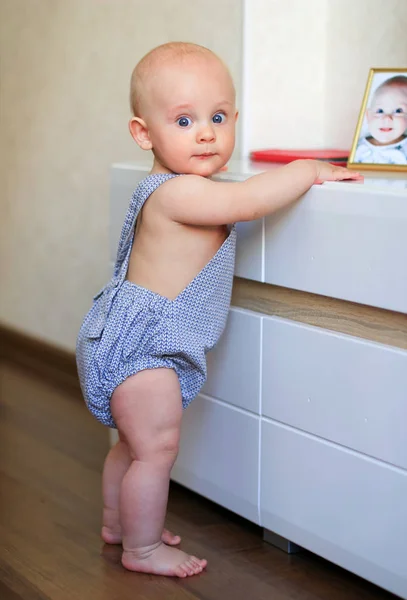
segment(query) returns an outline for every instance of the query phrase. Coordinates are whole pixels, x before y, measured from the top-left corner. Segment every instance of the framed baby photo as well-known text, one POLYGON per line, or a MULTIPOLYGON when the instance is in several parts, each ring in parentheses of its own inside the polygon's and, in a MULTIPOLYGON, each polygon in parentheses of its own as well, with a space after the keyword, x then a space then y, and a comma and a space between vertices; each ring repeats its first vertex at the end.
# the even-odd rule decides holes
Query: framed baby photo
POLYGON ((378 68, 370 70, 361 108, 348 163, 348 168, 361 170, 396 171, 407 171, 407 68, 378 68))

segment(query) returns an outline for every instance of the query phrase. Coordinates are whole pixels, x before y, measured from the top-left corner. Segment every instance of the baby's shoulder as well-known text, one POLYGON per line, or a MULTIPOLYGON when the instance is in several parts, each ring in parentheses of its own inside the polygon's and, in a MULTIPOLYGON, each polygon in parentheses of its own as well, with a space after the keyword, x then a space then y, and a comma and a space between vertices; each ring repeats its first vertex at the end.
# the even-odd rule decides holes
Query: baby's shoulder
POLYGON ((176 196, 178 199, 186 197, 190 197, 191 194, 199 194, 206 191, 210 185, 210 180, 202 176, 190 174, 183 174, 179 176, 170 178, 157 188, 155 194, 157 201, 163 202, 170 201, 176 196))

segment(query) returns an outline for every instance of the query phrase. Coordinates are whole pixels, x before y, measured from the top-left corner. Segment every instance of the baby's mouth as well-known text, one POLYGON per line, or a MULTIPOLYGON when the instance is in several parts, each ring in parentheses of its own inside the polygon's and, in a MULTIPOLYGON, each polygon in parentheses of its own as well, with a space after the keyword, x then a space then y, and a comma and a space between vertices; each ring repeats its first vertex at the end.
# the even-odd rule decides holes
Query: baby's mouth
POLYGON ((381 127, 380 130, 381 131, 386 133, 388 132, 390 132, 394 129, 390 127, 386 128, 385 127, 381 127))
POLYGON ((207 152, 209 153, 204 153, 195 155, 195 157, 202 159, 209 158, 215 155, 215 153, 211 152, 207 152))

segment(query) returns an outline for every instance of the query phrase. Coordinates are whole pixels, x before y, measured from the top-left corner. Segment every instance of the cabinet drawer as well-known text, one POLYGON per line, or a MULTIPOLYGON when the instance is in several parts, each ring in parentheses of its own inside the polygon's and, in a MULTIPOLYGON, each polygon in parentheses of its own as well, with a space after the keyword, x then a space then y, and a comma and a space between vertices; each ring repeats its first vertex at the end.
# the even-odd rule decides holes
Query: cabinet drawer
POLYGON ((207 354, 208 378, 203 389, 203 393, 258 414, 260 409, 260 362, 261 340, 261 317, 250 311, 238 309, 230 309, 228 320, 225 330, 215 349, 207 354))
POLYGON ((407 351, 314 327, 308 326, 282 319, 265 317, 263 323, 263 358, 262 413, 268 417, 407 469, 407 351))
POLYGON ((241 222, 236 224, 237 236, 235 274, 236 276, 257 281, 263 281, 263 251, 264 219, 261 219, 249 222, 241 222))
POLYGON ((263 420, 261 436, 261 492, 260 497, 261 525, 335 563, 407 599, 407 472, 393 467, 279 424, 263 420))
POLYGON ((259 417, 222 404, 200 394, 184 412, 179 455, 172 472, 172 479, 217 503, 254 522, 259 523, 258 505, 259 417))
POLYGON ((404 275, 407 258, 407 225, 406 194, 388 187, 380 190, 358 185, 342 187, 340 183, 321 186, 313 186, 297 204, 265 218, 265 282, 277 285, 407 313, 407 279, 404 275))

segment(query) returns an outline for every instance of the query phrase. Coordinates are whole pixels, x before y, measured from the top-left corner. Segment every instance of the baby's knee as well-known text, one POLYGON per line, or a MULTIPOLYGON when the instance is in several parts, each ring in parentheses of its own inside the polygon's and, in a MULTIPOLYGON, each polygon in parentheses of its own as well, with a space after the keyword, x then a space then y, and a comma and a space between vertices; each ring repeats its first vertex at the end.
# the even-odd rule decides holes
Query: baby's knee
POLYGON ((154 435, 148 439, 138 440, 138 443, 134 444, 130 444, 130 453, 133 460, 138 460, 157 464, 158 465, 172 466, 177 457, 179 449, 179 431, 174 429, 154 435))
POLYGON ((152 455, 155 456, 155 460, 159 462, 164 462, 173 465, 177 457, 179 450, 179 435, 175 433, 164 437, 155 444, 153 450, 152 455))
POLYGON ((179 430, 175 429, 168 430, 170 431, 163 432, 150 441, 148 450, 149 454, 157 460, 171 461, 176 459, 179 449, 179 430))

